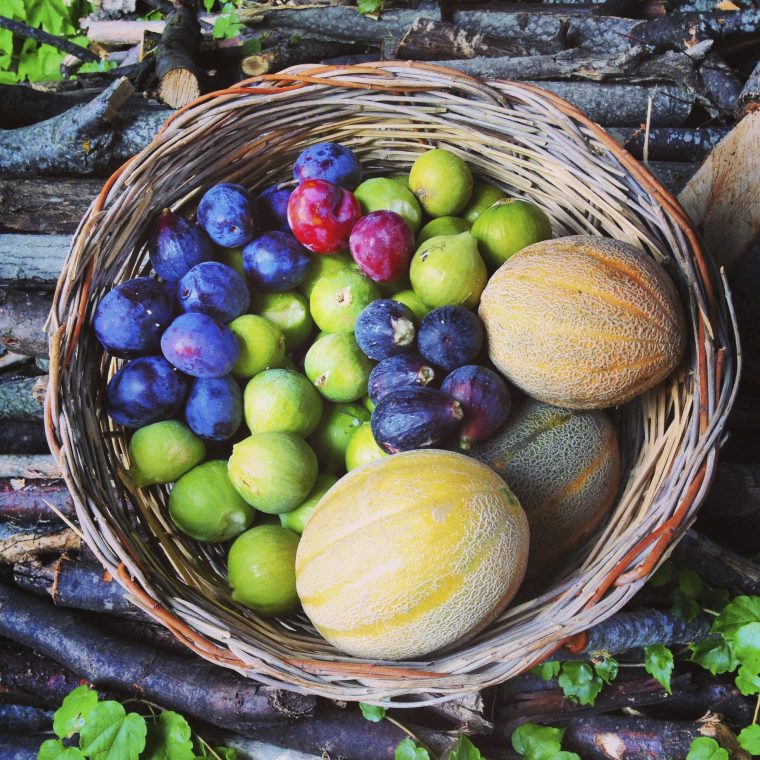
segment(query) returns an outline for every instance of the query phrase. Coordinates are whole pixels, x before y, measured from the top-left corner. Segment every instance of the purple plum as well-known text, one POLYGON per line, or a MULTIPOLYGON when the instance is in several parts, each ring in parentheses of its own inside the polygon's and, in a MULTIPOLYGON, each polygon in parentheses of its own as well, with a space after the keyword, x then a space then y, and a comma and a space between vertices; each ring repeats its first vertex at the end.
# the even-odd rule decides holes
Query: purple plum
POLYGON ((229 183, 220 183, 210 188, 202 197, 197 210, 198 223, 203 227, 214 242, 223 247, 229 248, 246 245, 254 236, 257 228, 254 201, 248 191, 241 185, 229 183))
POLYGON ((291 232, 287 218, 287 208, 292 189, 276 186, 270 186, 258 195, 255 202, 257 216, 261 230, 277 230, 285 232, 291 232))
POLYGON ((161 339, 161 350, 168 361, 183 372, 194 377, 214 378, 229 374, 240 353, 240 346, 237 339, 231 330, 207 314, 196 312, 189 312, 179 316, 168 326, 161 339))
POLYGON ((206 232, 200 227, 167 208, 163 211, 154 225, 152 234, 148 241, 149 258, 156 273, 165 280, 175 282, 181 278, 193 267, 202 262, 212 260, 214 253, 214 247, 206 232))
POLYGON ((358 186, 362 178, 362 168, 356 155, 348 148, 338 143, 326 142, 311 145, 302 152, 295 161, 293 172, 294 179, 299 182, 312 179, 321 179, 348 190, 352 190, 358 186))
POLYGON ((192 268, 179 282, 177 288, 177 296, 180 307, 184 312, 203 312, 224 323, 229 322, 247 311, 250 295, 247 283, 233 268, 218 262, 204 262, 192 268))

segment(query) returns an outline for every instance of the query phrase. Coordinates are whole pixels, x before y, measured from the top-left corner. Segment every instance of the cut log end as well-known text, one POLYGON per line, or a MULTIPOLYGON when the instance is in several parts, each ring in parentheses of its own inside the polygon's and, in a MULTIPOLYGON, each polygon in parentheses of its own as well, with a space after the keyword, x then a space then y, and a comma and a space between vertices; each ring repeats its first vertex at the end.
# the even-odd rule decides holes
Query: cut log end
POLYGON ((194 72, 187 69, 177 68, 166 73, 159 84, 157 94, 159 100, 169 106, 176 109, 181 108, 200 96, 200 86, 198 78, 194 72))
POLYGON ((275 58, 274 52, 264 51, 261 53, 248 56, 243 59, 241 63, 241 70, 245 75, 250 77, 262 75, 268 73, 272 70, 272 64, 275 58))

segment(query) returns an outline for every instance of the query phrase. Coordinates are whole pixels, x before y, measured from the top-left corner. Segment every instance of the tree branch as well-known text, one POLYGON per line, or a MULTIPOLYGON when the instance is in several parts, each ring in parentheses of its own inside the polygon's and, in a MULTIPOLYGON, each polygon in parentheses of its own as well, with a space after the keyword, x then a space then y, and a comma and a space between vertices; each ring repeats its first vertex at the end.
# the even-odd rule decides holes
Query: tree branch
POLYGON ((22 37, 33 39, 42 44, 47 44, 59 50, 75 56, 82 61, 99 62, 100 57, 88 49, 72 42, 62 37, 57 36, 4 16, 0 14, 0 28, 4 28, 22 37))

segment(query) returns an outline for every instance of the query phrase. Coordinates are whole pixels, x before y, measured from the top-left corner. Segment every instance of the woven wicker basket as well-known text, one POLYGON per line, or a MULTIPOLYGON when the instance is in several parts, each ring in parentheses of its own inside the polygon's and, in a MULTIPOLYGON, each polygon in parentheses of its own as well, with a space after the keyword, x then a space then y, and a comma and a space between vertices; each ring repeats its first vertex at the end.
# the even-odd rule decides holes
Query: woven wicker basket
POLYGON ((393 700, 412 705, 480 689, 517 675, 565 645, 582 647, 584 630, 615 612, 633 596, 691 523, 713 476, 722 428, 736 388, 738 350, 726 292, 677 202, 605 133, 564 100, 535 88, 501 80, 487 83, 432 65, 387 62, 356 67, 299 67, 204 97, 173 115, 153 143, 113 175, 81 223, 56 292, 50 321, 51 381, 46 407, 48 438, 74 499, 81 528, 89 545, 139 605, 202 657, 270 684, 346 700, 393 700), (470 642, 421 662, 368 662, 340 654, 317 635, 302 613, 283 620, 264 620, 232 603, 224 579, 224 552, 177 535, 166 516, 166 488, 136 489, 127 476, 127 436, 103 413, 104 386, 119 364, 103 353, 90 326, 96 304, 113 284, 149 271, 144 243, 150 224, 164 206, 191 211, 203 190, 220 181, 239 182, 254 190, 289 178, 293 160, 306 145, 328 139, 350 145, 369 171, 402 170, 429 147, 442 146, 460 154, 478 175, 542 206, 553 220, 555 234, 601 234, 636 244, 664 263, 677 283, 687 309, 690 335, 685 365, 665 383, 619 410, 617 417, 623 454, 623 489, 607 525, 539 596, 521 601, 470 642))

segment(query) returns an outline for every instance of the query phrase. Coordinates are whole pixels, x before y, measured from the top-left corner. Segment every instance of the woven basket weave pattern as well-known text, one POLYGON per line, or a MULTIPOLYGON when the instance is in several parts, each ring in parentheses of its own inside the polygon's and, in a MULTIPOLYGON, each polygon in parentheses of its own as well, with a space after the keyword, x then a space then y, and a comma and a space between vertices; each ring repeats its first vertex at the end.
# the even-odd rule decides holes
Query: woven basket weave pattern
POLYGON ((55 296, 51 320, 51 389, 46 406, 49 441, 59 457, 87 543, 142 606, 202 656, 269 683, 343 699, 379 700, 406 695, 409 704, 478 689, 518 674, 585 629, 613 613, 629 600, 688 526, 713 476, 718 441, 736 386, 735 336, 723 286, 701 251, 685 216, 673 199, 614 142, 564 101, 534 88, 507 82, 483 83, 435 66, 386 63, 352 68, 301 67, 208 97, 177 113, 151 145, 112 177, 80 226, 55 296), (553 220, 554 234, 599 234, 631 242, 666 264, 686 306, 690 333, 685 365, 668 381, 621 409, 617 415, 624 461, 623 488, 609 523, 541 596, 519 602, 473 640, 421 663, 368 663, 340 654, 316 634, 302 613, 282 621, 261 619, 231 602, 224 578, 224 552, 178 535, 167 518, 165 488, 135 489, 127 475, 127 437, 103 412, 105 384, 122 363, 104 355, 90 327, 95 306, 113 284, 149 271, 144 244, 150 224, 164 206, 190 212, 206 189, 219 181, 239 182, 254 190, 291 178, 291 163, 307 144, 329 140, 342 142, 357 152, 367 174, 408 169, 420 152, 441 146, 460 154, 480 177, 540 205, 553 220))

